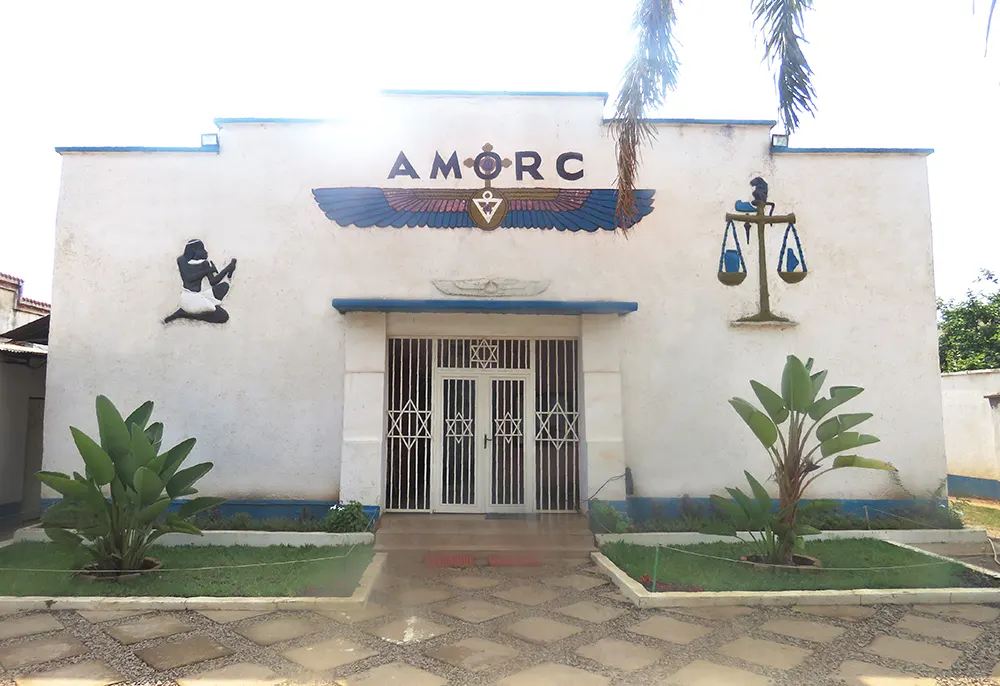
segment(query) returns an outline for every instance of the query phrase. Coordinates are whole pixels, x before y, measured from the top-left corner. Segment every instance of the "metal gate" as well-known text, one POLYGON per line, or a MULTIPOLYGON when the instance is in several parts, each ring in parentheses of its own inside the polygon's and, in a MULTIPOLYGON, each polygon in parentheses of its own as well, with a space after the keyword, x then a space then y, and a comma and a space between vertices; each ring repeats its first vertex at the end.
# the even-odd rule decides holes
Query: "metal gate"
POLYGON ((565 512, 579 509, 579 444, 578 343, 571 339, 391 338, 388 346, 385 510, 452 512, 565 512))

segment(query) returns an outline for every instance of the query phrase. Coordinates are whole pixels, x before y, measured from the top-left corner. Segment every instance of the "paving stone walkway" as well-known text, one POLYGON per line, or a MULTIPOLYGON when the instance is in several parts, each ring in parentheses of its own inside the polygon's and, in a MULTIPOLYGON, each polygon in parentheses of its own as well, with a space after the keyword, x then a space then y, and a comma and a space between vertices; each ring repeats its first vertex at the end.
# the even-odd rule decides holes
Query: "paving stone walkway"
POLYGON ((727 686, 850 684, 869 686, 930 686, 934 684, 1000 684, 1000 609, 983 605, 780 608, 709 607, 700 609, 640 610, 626 603, 591 565, 575 568, 414 570, 393 568, 384 575, 371 604, 359 610, 322 612, 32 612, 0 616, 0 686, 105 686, 115 683, 247 686, 287 684, 405 685, 596 686, 626 685, 727 686))

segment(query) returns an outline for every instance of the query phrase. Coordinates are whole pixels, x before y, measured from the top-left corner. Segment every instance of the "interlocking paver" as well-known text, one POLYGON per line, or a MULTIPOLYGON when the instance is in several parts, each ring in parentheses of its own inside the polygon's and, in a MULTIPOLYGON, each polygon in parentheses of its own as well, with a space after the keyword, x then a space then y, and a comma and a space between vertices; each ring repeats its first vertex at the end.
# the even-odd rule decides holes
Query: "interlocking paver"
POLYGON ((271 611, 251 611, 229 610, 210 610, 206 611, 199 611, 200 614, 217 623, 222 624, 227 624, 251 618, 265 615, 271 613, 271 611))
POLYGON ((103 660, 93 660, 73 664, 57 669, 33 674, 29 676, 21 677, 16 680, 16 686, 107 686, 118 683, 124 680, 122 675, 103 660))
POLYGON ((263 665, 251 663, 237 663, 228 666, 203 672, 186 677, 177 679, 179 686, 276 686, 286 680, 277 676, 272 668, 263 665))
POLYGON ((370 602, 363 606, 332 610, 321 610, 317 613, 339 622, 347 624, 355 624, 377 618, 388 614, 389 610, 381 605, 370 602))
POLYGON ((81 610, 76 612, 90 623, 98 623, 147 614, 152 610, 81 610))
POLYGON ((632 671, 645 668, 653 664, 662 656, 662 652, 645 646, 610 638, 603 638, 594 643, 582 646, 575 651, 580 656, 591 659, 606 667, 628 671, 632 671))
POLYGON ((371 633, 390 642, 402 645, 424 641, 451 632, 451 628, 417 616, 412 616, 394 621, 379 627, 371 633))
POLYGON ((169 670, 231 655, 234 651, 207 636, 197 635, 179 641, 169 642, 137 651, 136 655, 147 664, 157 670, 169 670))
POLYGON ((647 636, 672 643, 686 645, 711 633, 712 629, 698 625, 680 621, 663 615, 659 615, 647 619, 628 629, 630 632, 647 636))
POLYGON ((445 686, 447 680, 424 670, 402 663, 396 662, 377 667, 348 677, 341 682, 346 686, 388 686, 392 685, 407 686, 445 686))
POLYGON ((522 585, 504 591, 500 591, 493 594, 496 597, 512 602, 529 606, 537 606, 545 603, 560 597, 561 593, 557 591, 538 585, 522 585))
POLYGON ((480 638, 467 638, 452 644, 435 648, 425 651, 426 655, 458 667, 474 671, 481 671, 498 667, 518 655, 518 651, 504 645, 480 638))
POLYGON ((711 606, 707 607, 692 607, 688 608, 682 607, 670 608, 670 612, 676 612, 705 619, 730 621, 736 619, 753 614, 757 610, 753 607, 735 606, 711 606))
POLYGON ((596 603, 589 601, 581 601, 571 605, 555 609, 557 613, 592 623, 599 624, 616 618, 626 613, 625 610, 596 603))
POLYGON ((780 669, 790 669, 800 664, 812 651, 790 645, 746 637, 742 637, 719 648, 718 652, 727 656, 744 660, 753 664, 780 669))
POLYGON ((809 614, 839 619, 850 622, 856 622, 870 618, 876 614, 876 608, 871 606, 849 605, 832 605, 828 606, 794 606, 795 611, 809 614))
POLYGON ((981 628, 955 622, 950 622, 927 618, 911 614, 907 614, 895 623, 895 627, 900 630, 925 636, 960 642, 973 642, 983 633, 981 628))
POLYGON ((893 669, 861 661, 850 660, 842 663, 835 674, 838 679, 851 686, 935 686, 936 682, 934 678, 921 677, 893 669))
POLYGON ((969 604, 937 604, 933 605, 913 605, 913 610, 919 612, 939 615, 972 622, 983 623, 994 622, 1000 615, 1000 609, 981 605, 969 604))
POLYGON ((445 600, 453 596, 453 593, 442 589, 423 587, 417 587, 415 588, 406 588, 398 592, 396 598, 398 604, 405 607, 409 607, 427 605, 445 600))
POLYGON ((437 612, 453 617, 466 622, 477 624, 513 613, 514 610, 476 598, 462 600, 436 609, 437 612))
POLYGON ((463 575, 464 576, 449 577, 445 580, 450 584, 464 590, 479 590, 494 587, 500 584, 499 580, 479 576, 463 575))
POLYGON ((829 643, 840 637, 844 633, 845 629, 827 624, 805 620, 797 620, 780 618, 770 620, 759 627, 766 631, 791 637, 804 639, 809 641, 829 643))
POLYGON ((86 646, 73 636, 63 633, 51 637, 35 639, 5 647, 0 648, 0 666, 10 670, 60 659, 82 655, 87 652, 86 646))
POLYGON ((497 682, 496 686, 605 686, 611 682, 605 677, 587 672, 577 668, 561 664, 545 663, 528 669, 508 677, 497 682))
POLYGON ((769 678, 743 670, 702 660, 695 660, 668 677, 662 684, 666 686, 767 686, 773 682, 769 678))
POLYGON ((946 647, 923 642, 882 635, 875 638, 864 650, 880 656, 916 664, 921 664, 942 669, 950 669, 963 654, 961 651, 946 647))
POLYGON ((546 644, 555 642, 578 633, 582 630, 577 627, 543 617, 530 617, 513 623, 504 628, 504 632, 516 637, 533 643, 546 644))
POLYGON ((564 576, 544 579, 544 583, 563 588, 571 589, 579 591, 584 591, 607 584, 607 579, 602 579, 587 575, 577 574, 572 574, 564 576))
POLYGON ((298 616, 291 616, 266 620, 243 627, 235 631, 258 645, 267 646, 301 637, 317 631, 316 625, 298 616))
POLYGON ((0 621, 0 641, 64 629, 63 624, 50 614, 36 614, 0 621))
POLYGON ((168 614, 149 617, 128 623, 105 628, 105 631, 118 641, 126 645, 130 645, 154 638, 162 638, 193 630, 194 627, 173 615, 168 614))
POLYGON ((333 638, 322 642, 288 650, 281 653, 284 657, 312 671, 324 671, 374 656, 378 653, 343 638, 333 638))

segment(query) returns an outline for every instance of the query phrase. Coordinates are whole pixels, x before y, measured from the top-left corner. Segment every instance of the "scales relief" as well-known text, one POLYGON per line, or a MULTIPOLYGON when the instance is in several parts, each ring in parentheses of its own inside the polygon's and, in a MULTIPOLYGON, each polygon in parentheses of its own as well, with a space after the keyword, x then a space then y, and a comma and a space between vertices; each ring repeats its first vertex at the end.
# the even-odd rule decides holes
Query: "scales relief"
POLYGON ((718 280, 726 286, 738 286, 747 278, 747 268, 736 225, 742 222, 745 232, 746 243, 749 250, 751 227, 756 226, 758 262, 758 311, 754 314, 738 319, 737 323, 769 322, 774 323, 790 323, 790 319, 775 314, 771 309, 767 276, 765 230, 768 226, 786 224, 777 264, 777 271, 780 278, 788 284, 797 284, 807 276, 808 272, 797 229, 795 214, 774 215, 775 203, 768 201, 768 184, 762 177, 756 177, 749 183, 753 188, 753 200, 749 202, 738 200, 735 204, 736 213, 725 214, 726 223, 719 263, 718 280), (731 238, 733 247, 729 247, 731 238))

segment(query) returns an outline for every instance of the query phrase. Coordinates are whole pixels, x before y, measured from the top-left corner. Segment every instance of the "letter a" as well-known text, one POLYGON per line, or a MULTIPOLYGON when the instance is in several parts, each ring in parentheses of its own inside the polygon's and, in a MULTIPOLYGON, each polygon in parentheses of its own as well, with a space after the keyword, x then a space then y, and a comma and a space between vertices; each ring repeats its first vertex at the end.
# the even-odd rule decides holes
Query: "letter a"
POLYGON ((388 179, 394 179, 398 174, 403 174, 415 179, 419 179, 419 176, 403 152, 401 151, 398 156, 391 171, 388 176, 388 179))

